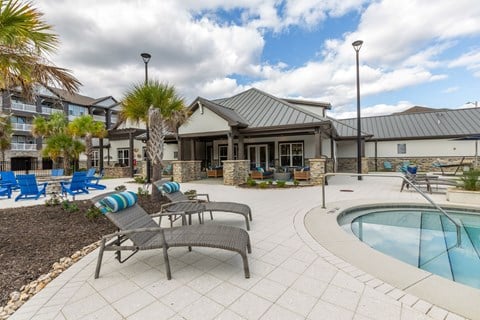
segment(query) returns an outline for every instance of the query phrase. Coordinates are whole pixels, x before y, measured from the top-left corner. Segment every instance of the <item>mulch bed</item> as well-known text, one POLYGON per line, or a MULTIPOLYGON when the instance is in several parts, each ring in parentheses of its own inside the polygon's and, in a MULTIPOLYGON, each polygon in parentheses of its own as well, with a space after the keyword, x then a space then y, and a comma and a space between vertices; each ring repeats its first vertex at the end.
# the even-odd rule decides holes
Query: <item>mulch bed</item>
MULTIPOLYGON (((91 201, 73 201, 81 210, 74 212, 69 212, 64 210, 61 205, 53 206, 39 205, 35 206, 4 209, 0 209, 0 306, 5 305, 9 299, 9 294, 14 291, 19 291, 22 286, 36 279, 41 275, 49 272, 53 264, 63 257, 67 257, 86 246, 99 240, 104 235, 114 232, 116 228, 103 216, 93 220, 85 218, 85 212, 91 205, 91 201)), ((139 203, 148 213, 155 213, 159 211, 164 199, 153 201, 150 196, 139 198, 139 203)))

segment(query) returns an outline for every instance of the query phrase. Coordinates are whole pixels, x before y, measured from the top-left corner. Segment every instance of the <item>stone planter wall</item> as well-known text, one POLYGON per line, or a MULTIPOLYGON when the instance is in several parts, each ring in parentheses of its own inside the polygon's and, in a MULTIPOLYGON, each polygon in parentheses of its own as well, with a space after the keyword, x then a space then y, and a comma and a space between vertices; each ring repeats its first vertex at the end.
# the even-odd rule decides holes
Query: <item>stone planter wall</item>
POLYGON ((188 161, 172 161, 173 167, 173 180, 177 182, 187 182, 201 179, 201 160, 192 160, 188 161))
POLYGON ((246 182, 248 178, 249 174, 250 166, 249 160, 226 160, 222 162, 223 166, 223 176, 225 185, 238 185, 246 182))
POLYGON ((447 190, 446 196, 446 200, 452 202, 452 203, 465 204, 480 205, 480 191, 469 191, 460 189, 453 187, 449 187, 447 190))
MULTIPOLYGON (((337 171, 340 172, 357 173, 357 158, 338 158, 338 166, 337 171)), ((372 171, 374 170, 370 168, 370 159, 366 157, 362 157, 362 165, 361 172, 364 173, 369 173, 367 172, 372 171)), ((382 166, 383 168, 383 163, 382 166)))
POLYGON ((322 158, 318 158, 320 159, 311 159, 309 160, 310 168, 310 182, 315 185, 321 185, 324 177, 324 175, 326 172, 326 159, 322 158))
POLYGON ((105 172, 105 176, 107 177, 114 178, 124 178, 129 177, 131 176, 130 167, 106 167, 104 168, 105 172))

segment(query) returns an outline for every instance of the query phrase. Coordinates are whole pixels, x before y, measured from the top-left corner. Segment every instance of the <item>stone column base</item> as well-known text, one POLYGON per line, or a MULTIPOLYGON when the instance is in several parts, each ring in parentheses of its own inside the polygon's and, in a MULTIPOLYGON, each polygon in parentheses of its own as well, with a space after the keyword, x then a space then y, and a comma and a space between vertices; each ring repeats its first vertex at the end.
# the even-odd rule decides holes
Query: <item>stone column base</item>
POLYGON ((189 161, 172 161, 173 169, 173 180, 180 183, 185 182, 196 180, 201 180, 201 160, 191 160, 189 161))
POLYGON ((368 174, 369 172, 369 158, 367 157, 362 157, 362 158, 361 162, 362 160, 361 173, 364 174, 368 174))
POLYGON ((250 167, 249 160, 224 160, 223 163, 223 176, 225 185, 238 185, 246 182, 248 178, 249 174, 249 169, 250 167))
POLYGON ((319 158, 317 159, 311 159, 309 160, 310 168, 310 180, 312 184, 317 185, 321 185, 324 178, 325 171, 326 165, 326 159, 324 158, 319 158))

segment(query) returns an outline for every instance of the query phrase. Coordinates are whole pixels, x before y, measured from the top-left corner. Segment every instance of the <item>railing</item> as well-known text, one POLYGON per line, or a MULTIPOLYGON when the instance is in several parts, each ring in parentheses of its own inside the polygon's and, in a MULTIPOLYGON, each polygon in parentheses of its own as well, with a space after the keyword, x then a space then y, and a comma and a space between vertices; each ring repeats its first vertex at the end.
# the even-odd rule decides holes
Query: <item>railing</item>
POLYGON ((373 177, 399 178, 404 180, 405 184, 406 183, 418 192, 425 199, 432 204, 432 206, 438 210, 455 225, 456 230, 457 242, 457 247, 461 246, 461 222, 457 221, 453 218, 427 195, 416 186, 409 180, 404 176, 400 175, 386 174, 366 174, 344 173, 324 173, 324 179, 322 179, 322 208, 324 209, 326 208, 325 203, 325 181, 328 176, 345 176, 360 177, 364 176, 373 177))
POLYGON ((32 127, 32 125, 30 124, 12 123, 12 126, 13 130, 24 131, 31 131, 32 127))
POLYGON ((22 151, 36 151, 37 149, 37 144, 33 144, 17 143, 12 143, 11 146, 11 150, 22 151))
POLYGON ((63 110, 61 109, 46 107, 42 106, 41 108, 42 110, 42 114, 45 114, 50 115, 55 112, 62 112, 63 114, 63 110))
POLYGON ((25 111, 30 112, 36 112, 36 107, 35 105, 23 103, 11 101, 11 108, 15 110, 25 111))
POLYGON ((105 122, 105 116, 103 116, 93 115, 93 119, 96 121, 103 122, 105 122))

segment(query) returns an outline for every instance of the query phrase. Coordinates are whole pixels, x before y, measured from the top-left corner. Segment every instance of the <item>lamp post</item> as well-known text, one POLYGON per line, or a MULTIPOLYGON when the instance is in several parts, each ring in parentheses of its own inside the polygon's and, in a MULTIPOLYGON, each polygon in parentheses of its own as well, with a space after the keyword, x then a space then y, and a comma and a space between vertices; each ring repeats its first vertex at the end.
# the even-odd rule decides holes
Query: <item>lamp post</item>
MULTIPOLYGON (((149 128, 148 119, 147 117, 146 128, 146 143, 147 147, 146 162, 146 168, 147 172, 146 177, 147 184, 151 182, 151 176, 150 171, 151 173, 151 165, 149 156, 148 152, 149 134, 149 128)), ((141 56, 144 62, 145 66, 145 85, 149 84, 148 83, 148 63, 151 59, 151 55, 148 53, 141 53, 141 56)))
MULTIPOLYGON (((478 164, 478 141, 476 137, 475 139, 475 154, 474 165, 475 169, 477 168, 478 164)), ((473 101, 475 102, 468 101, 470 102, 466 102, 466 104, 471 104, 475 106, 476 109, 478 106, 478 101, 473 101)))
MULTIPOLYGON (((362 173, 362 162, 361 157, 362 157, 361 134, 361 129, 360 106, 360 89, 359 66, 359 52, 363 44, 363 40, 357 40, 352 43, 353 48, 356 52, 356 75, 357 97, 357 173, 360 174, 362 173)), ((362 178, 359 174, 358 180, 362 180, 362 178)))

